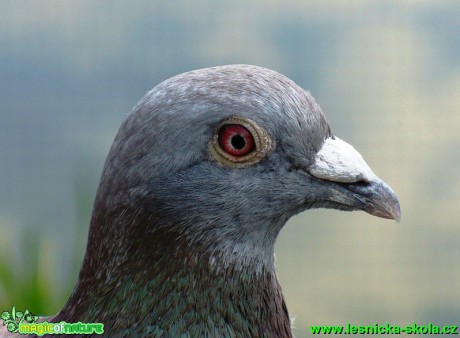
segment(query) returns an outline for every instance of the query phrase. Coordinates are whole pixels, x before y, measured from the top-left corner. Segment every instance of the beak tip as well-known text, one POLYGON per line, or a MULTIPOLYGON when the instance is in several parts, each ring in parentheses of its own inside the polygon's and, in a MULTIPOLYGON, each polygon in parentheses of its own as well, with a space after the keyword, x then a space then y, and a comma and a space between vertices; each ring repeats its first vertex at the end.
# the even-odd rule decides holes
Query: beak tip
POLYGON ((399 200, 394 192, 389 187, 392 197, 388 202, 388 206, 387 210, 389 215, 391 219, 395 220, 399 225, 401 221, 401 209, 400 205, 399 200))
POLYGON ((399 225, 401 221, 401 211, 399 201, 397 204, 397 213, 395 213, 395 220, 399 225))
POLYGON ((396 208, 394 215, 393 213, 393 218, 399 225, 401 222, 401 212, 399 202, 397 205, 397 210, 396 208))
POLYGON ((385 211, 386 215, 385 219, 386 218, 396 221, 399 225, 401 221, 401 210, 399 201, 395 196, 395 200, 393 205, 388 205, 385 211))
POLYGON ((371 192, 370 197, 368 201, 370 202, 364 210, 370 214, 375 216, 392 220, 396 221, 399 224, 401 221, 401 209, 400 205, 399 200, 394 192, 388 185, 381 181, 377 183, 371 185, 371 189, 367 192, 371 192))

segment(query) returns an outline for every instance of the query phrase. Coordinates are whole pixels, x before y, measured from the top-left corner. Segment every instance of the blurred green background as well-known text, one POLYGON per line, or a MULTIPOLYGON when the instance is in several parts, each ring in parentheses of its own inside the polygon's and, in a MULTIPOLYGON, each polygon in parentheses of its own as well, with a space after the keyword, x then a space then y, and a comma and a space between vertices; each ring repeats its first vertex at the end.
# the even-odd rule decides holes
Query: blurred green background
POLYGON ((264 66, 281 72, 312 93, 323 109, 338 136, 354 145, 377 174, 394 188, 400 199, 403 213, 401 224, 376 218, 361 212, 350 213, 322 210, 305 212, 291 220, 281 233, 276 246, 277 270, 298 337, 309 337, 308 325, 349 323, 358 324, 459 324, 460 310, 460 3, 456 1, 178 1, 16 1, 0 2, 0 310, 10 310, 12 305, 41 314, 54 314, 63 304, 73 288, 84 253, 92 203, 104 160, 118 127, 131 108, 147 91, 166 78, 188 70, 223 64, 244 63, 264 66))

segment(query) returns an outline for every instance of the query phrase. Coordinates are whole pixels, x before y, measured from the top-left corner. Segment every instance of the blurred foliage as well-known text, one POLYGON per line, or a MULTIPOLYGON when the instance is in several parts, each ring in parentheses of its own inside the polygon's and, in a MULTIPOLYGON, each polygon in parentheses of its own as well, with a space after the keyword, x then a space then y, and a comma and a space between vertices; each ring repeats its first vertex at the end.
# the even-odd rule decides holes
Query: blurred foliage
POLYGON ((88 173, 78 170, 79 174, 74 176, 75 197, 77 214, 76 219, 77 234, 74 240, 79 244, 72 255, 73 261, 71 265, 69 276, 65 277, 66 283, 57 285, 53 281, 58 277, 58 272, 48 268, 46 259, 56 254, 53 247, 49 246, 49 242, 39 226, 32 227, 30 231, 20 233, 20 248, 22 252, 16 264, 12 264, 4 259, 5 255, 0 255, 0 310, 15 307, 22 310, 29 309, 33 314, 46 315, 51 315, 57 312, 63 305, 69 296, 75 284, 86 243, 88 226, 96 183, 94 177, 88 177, 88 173))
POLYGON ((11 309, 14 305, 17 309, 23 310, 27 309, 36 314, 47 314, 53 310, 51 301, 53 292, 52 286, 41 279, 41 275, 38 270, 39 264, 39 256, 40 235, 38 230, 27 233, 22 233, 21 241, 24 252, 22 259, 24 260, 21 264, 23 272, 18 279, 18 269, 9 262, 0 259, 0 283, 2 290, 0 297, 1 310, 11 309))

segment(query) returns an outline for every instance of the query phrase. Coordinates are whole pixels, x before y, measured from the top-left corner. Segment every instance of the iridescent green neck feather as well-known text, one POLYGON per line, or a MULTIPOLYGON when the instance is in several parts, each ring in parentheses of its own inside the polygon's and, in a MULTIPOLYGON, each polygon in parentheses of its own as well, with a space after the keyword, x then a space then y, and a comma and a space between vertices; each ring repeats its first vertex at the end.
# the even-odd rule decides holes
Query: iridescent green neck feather
POLYGON ((130 259, 124 261, 116 268, 106 270, 101 273, 92 275, 83 269, 77 286, 68 302, 61 312, 55 317, 53 321, 82 322, 102 322, 112 337, 290 337, 291 333, 289 317, 272 264, 258 269, 252 266, 241 266, 222 262, 218 253, 213 259, 206 253, 202 254, 194 253, 192 248, 174 249, 167 245, 168 239, 164 238, 165 245, 153 248, 149 255, 149 262, 139 260, 137 264, 130 259))

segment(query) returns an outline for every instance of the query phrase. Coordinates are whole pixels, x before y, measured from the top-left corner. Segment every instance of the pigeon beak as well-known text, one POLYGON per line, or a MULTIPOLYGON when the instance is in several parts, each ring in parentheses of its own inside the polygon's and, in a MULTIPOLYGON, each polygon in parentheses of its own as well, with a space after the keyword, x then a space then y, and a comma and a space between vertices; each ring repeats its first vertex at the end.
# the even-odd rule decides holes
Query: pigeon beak
POLYGON ((400 206, 398 198, 392 189, 375 175, 366 163, 359 152, 354 149, 351 145, 336 137, 326 139, 322 147, 316 156, 315 161, 309 170, 310 174, 320 179, 333 183, 332 188, 332 192, 327 199, 331 202, 339 204, 341 207, 353 210, 362 210, 374 216, 396 220, 399 224, 401 216, 400 206))

